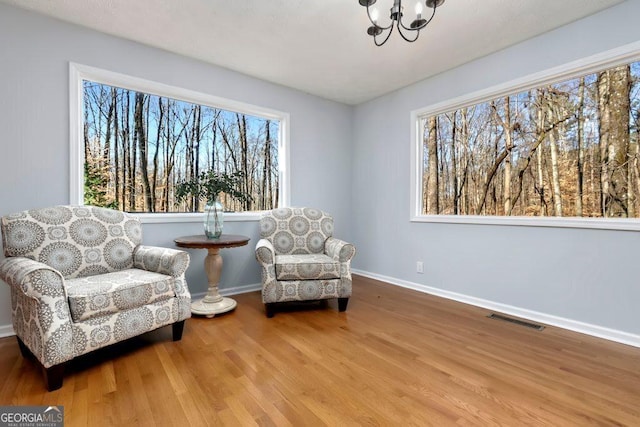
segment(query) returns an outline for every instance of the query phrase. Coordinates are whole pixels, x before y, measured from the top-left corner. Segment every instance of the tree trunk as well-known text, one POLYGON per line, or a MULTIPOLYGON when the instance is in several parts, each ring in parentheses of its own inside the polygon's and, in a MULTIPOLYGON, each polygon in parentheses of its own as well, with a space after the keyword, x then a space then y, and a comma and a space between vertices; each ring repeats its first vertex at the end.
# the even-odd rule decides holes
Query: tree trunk
POLYGON ((109 98, 109 107, 107 115, 105 141, 102 154, 102 160, 101 164, 104 169, 107 173, 105 174, 106 180, 104 184, 106 188, 108 186, 108 182, 110 177, 108 172, 111 170, 111 145, 112 127, 114 115, 115 101, 112 90, 110 91, 109 98))
POLYGON ((459 198, 459 192, 458 185, 459 187, 458 176, 458 162, 456 150, 457 117, 457 110, 453 112, 452 127, 451 150, 452 180, 453 178, 453 211, 454 215, 460 215, 459 208, 460 201, 459 198))
POLYGON ((601 154, 602 179, 602 214, 606 217, 628 217, 628 170, 629 119, 630 102, 629 100, 631 81, 629 64, 600 72, 597 79, 599 126, 601 154))
POLYGON ((579 82, 579 96, 577 118, 577 143, 578 149, 577 172, 577 187, 576 210, 576 216, 581 217, 583 216, 584 178, 584 148, 583 144, 584 136, 584 111, 585 80, 583 76, 579 82))
POLYGON ((114 86, 112 89, 112 94, 114 106, 114 139, 115 137, 114 146, 114 193, 115 205, 116 209, 120 209, 120 157, 119 142, 120 138, 119 127, 118 108, 117 101, 117 90, 114 86))
MULTIPOLYGON (((486 201, 487 196, 491 187, 492 182, 495 175, 501 163, 503 162, 507 155, 507 151, 503 150, 498 156, 497 154, 495 161, 490 169, 487 174, 487 177, 485 182, 483 195, 479 204, 476 211, 478 215, 484 208, 486 201)), ((493 188, 495 192, 495 185, 493 188)))
POLYGON ((427 146, 428 160, 427 199, 427 214, 437 214, 440 212, 439 203, 439 194, 438 153, 437 120, 436 116, 428 117, 428 129, 427 146))
POLYGON ((472 199, 470 187, 472 186, 468 182, 469 171, 471 162, 470 146, 471 142, 469 139, 469 127, 468 110, 466 107, 461 109, 462 127, 462 138, 461 136, 464 162, 464 170, 461 184, 460 185, 460 194, 463 199, 462 204, 463 208, 462 210, 463 214, 468 215, 471 213, 472 199))
MULTIPOLYGON (((159 114, 157 122, 158 125, 155 150, 153 158, 152 187, 151 191, 152 207, 152 211, 155 212, 158 210, 157 191, 159 164, 159 154, 161 150, 162 143, 162 139, 164 115, 164 106, 162 98, 158 96, 158 112, 159 114)), ((162 211, 161 206, 160 209, 162 211)))
MULTIPOLYGON (((543 147, 541 147, 537 150, 536 157, 536 188, 539 198, 539 216, 547 216, 547 206, 545 196, 545 191, 543 169, 543 147)), ((543 96, 543 92, 538 89, 537 93, 536 132, 539 138, 542 137, 542 131, 544 127, 543 104, 544 106, 543 96)))
POLYGON ((170 147, 175 145, 172 139, 173 134, 171 126, 171 122, 170 118, 172 113, 171 106, 172 101, 167 98, 166 113, 165 140, 165 147, 163 159, 164 163, 163 172, 164 172, 163 181, 164 188, 163 191, 162 202, 165 212, 169 212, 170 202, 170 184, 172 167, 171 163, 173 160, 170 155, 170 147))
POLYGON ((134 192, 133 189, 133 180, 131 170, 132 170, 130 150, 131 152, 130 109, 130 91, 126 90, 124 93, 125 101, 123 104, 123 112, 124 124, 122 132, 123 132, 123 155, 124 159, 123 170, 123 190, 122 194, 123 200, 122 206, 123 210, 131 210, 131 199, 134 192))
POLYGON ((271 148, 270 125, 270 120, 267 120, 265 124, 265 133, 264 156, 263 168, 262 203, 261 209, 265 210, 273 208, 270 198, 271 192, 271 148))
MULTIPOLYGON (((193 176, 195 177, 199 176, 200 172, 200 153, 201 131, 201 105, 194 105, 193 132, 192 140, 193 148, 192 154, 193 156, 193 176)), ((199 208, 200 201, 197 196, 194 200, 194 211, 199 211, 200 207, 199 208)))
POLYGON ((153 203, 151 193, 151 189, 148 171, 148 147, 147 134, 144 120, 143 119, 145 108, 146 96, 142 93, 136 91, 135 102, 135 114, 134 112, 136 137, 140 154, 140 165, 142 176, 144 196, 144 205, 146 212, 153 212, 153 203))
MULTIPOLYGON (((236 114, 236 118, 239 132, 240 144, 240 153, 243 178, 242 190, 245 194, 249 194, 250 190, 249 181, 250 175, 248 165, 248 144, 247 137, 246 116, 243 114, 236 114)), ((250 200, 245 200, 243 204, 243 210, 250 210, 250 200)))
POLYGON ((510 216, 512 211, 511 185, 512 163, 512 157, 513 141, 512 137, 513 127, 511 120, 510 97, 508 96, 504 98, 504 119, 501 118, 497 111, 495 103, 491 104, 496 121, 503 129, 505 141, 504 177, 503 192, 504 216, 510 216))
MULTIPOLYGON (((630 150, 631 148, 633 153, 632 158, 633 169, 635 178, 635 194, 634 201, 637 203, 640 196, 640 159, 639 161, 640 153, 640 140, 636 140, 635 144, 630 144, 630 150)), ((636 206, 634 213, 637 215, 638 210, 636 206)))
MULTIPOLYGON (((558 149, 558 142, 556 136, 559 133, 555 130, 552 130, 549 134, 549 142, 551 158, 552 188, 553 193, 554 211, 554 216, 563 216, 561 190, 559 168, 558 160, 559 156, 558 149)), ((556 118, 550 97, 547 97, 547 113, 551 123, 554 123, 556 118)))

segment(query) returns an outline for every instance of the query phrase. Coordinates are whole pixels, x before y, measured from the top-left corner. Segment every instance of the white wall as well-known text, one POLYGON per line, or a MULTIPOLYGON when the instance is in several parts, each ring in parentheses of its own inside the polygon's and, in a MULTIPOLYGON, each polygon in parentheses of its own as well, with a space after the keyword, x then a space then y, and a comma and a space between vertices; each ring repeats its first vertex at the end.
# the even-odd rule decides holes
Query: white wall
MULTIPOLYGON (((69 203, 69 61, 79 63, 290 113, 291 201, 292 206, 306 205, 319 207, 335 215, 336 235, 350 238, 350 167, 352 107, 325 100, 204 63, 69 24, 19 9, 0 4, 0 216, 30 208, 69 203)), ((260 283, 260 272, 253 254, 253 248, 257 240, 257 222, 226 222, 224 232, 249 235, 252 239, 248 246, 222 251, 225 262, 221 283, 221 289, 260 283)), ((144 224, 145 243, 173 246, 173 238, 181 235, 202 233, 202 225, 194 223, 144 224)), ((205 251, 191 251, 193 262, 186 276, 192 293, 200 293, 206 290, 206 281, 202 265, 205 251)), ((0 285, 0 333, 8 331, 6 325, 11 324, 9 290, 5 284, 0 285)))
POLYGON ((485 303, 518 313, 606 336, 610 336, 640 346, 640 324, 637 307, 640 300, 640 278, 637 264, 640 235, 636 232, 530 227, 410 223, 410 151, 411 111, 509 81, 640 40, 640 27, 636 24, 640 11, 640 1, 633 0, 429 79, 356 107, 354 120, 353 181, 353 234, 359 253, 353 264, 358 269, 409 286, 455 296, 464 300, 485 303), (416 274, 416 263, 420 260, 425 262, 425 274, 416 274))

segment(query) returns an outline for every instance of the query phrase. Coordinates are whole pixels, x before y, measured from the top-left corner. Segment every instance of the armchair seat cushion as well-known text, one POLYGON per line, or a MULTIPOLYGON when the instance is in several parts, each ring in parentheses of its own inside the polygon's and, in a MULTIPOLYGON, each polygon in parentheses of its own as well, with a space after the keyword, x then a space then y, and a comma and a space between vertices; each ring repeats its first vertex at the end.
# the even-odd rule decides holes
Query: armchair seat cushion
POLYGON ((110 273, 71 279, 65 281, 65 287, 68 295, 70 312, 74 322, 82 321, 139 307, 176 297, 175 286, 175 279, 171 276, 133 268, 110 273))
POLYGON ((340 263, 328 256, 323 254, 298 254, 294 255, 276 255, 275 260, 276 280, 307 280, 336 279, 340 278, 340 263))

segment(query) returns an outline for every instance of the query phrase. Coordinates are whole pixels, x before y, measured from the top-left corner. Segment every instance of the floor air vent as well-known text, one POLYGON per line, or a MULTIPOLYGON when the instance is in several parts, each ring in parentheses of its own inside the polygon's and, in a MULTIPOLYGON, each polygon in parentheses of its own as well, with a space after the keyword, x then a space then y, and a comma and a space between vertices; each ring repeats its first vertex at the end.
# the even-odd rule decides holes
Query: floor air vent
POLYGON ((491 313, 487 317, 512 323, 518 325, 538 330, 543 330, 544 326, 537 324, 508 317, 500 314, 491 313))

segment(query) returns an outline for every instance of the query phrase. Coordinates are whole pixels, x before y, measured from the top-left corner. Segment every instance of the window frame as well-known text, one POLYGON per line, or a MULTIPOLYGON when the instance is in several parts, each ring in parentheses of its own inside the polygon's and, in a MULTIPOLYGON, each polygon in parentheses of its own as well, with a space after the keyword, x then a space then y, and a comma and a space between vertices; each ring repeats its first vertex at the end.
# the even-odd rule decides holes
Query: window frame
MULTIPOLYGON (((289 153, 290 117, 289 113, 232 100, 188 89, 81 64, 69 62, 70 94, 70 194, 69 198, 72 205, 84 205, 84 150, 82 146, 84 97, 83 81, 87 80, 98 83, 202 105, 279 121, 278 136, 279 198, 278 207, 286 207, 290 205, 290 180, 289 153)), ((135 214, 144 223, 202 222, 202 213, 159 213, 137 212, 135 214)), ((233 222, 244 221, 257 221, 264 211, 225 212, 225 221, 233 222)))
POLYGON ((463 215, 432 215, 422 214, 423 196, 422 186, 423 172, 424 145, 421 137, 420 120, 425 117, 449 112, 494 99, 515 94, 542 86, 557 83, 620 65, 640 60, 640 41, 639 41, 545 70, 431 105, 426 107, 414 110, 410 112, 411 128, 410 142, 411 146, 410 199, 410 222, 519 226, 579 228, 632 231, 640 231, 640 218, 601 218, 553 217, 497 216, 463 215))

